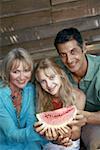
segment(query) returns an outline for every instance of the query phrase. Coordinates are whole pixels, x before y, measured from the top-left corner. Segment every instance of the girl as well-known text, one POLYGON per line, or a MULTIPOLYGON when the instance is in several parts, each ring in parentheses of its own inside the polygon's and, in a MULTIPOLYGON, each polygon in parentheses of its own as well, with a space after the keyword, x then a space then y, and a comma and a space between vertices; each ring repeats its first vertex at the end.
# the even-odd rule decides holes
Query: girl
MULTIPOLYGON (((45 60, 41 60, 37 65, 35 69, 36 86, 37 92, 37 101, 38 99, 37 106, 37 110, 38 114, 40 112, 49 111, 72 105, 76 105, 77 109, 84 109, 85 103, 85 96, 83 92, 78 89, 72 87, 72 86, 63 70, 55 63, 49 59, 43 59, 45 60)), ((80 146, 79 137, 80 139, 80 130, 81 130, 80 126, 70 126, 70 129, 67 125, 67 127, 69 130, 69 135, 68 133, 62 134, 62 131, 59 131, 59 133, 56 131, 44 131, 41 126, 37 123, 35 127, 36 127, 36 131, 40 133, 40 134, 44 134, 48 139, 56 141, 60 144, 65 145, 63 146, 59 145, 50 143, 45 146, 44 149, 50 150, 54 150, 55 149, 60 150, 60 148, 67 150, 79 150, 80 146), (60 137, 63 136, 63 139, 60 137), (57 138, 54 137, 58 136, 57 137, 57 138)))

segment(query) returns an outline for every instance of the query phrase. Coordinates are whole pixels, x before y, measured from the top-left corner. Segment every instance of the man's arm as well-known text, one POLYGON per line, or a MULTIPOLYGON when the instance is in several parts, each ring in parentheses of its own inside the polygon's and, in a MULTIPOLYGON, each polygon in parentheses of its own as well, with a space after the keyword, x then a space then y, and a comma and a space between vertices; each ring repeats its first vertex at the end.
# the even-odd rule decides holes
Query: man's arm
POLYGON ((86 124, 93 124, 100 125, 100 111, 96 112, 91 112, 80 110, 78 110, 76 117, 75 116, 74 120, 71 121, 70 124, 71 125, 84 126, 86 124))
POLYGON ((100 111, 96 112, 92 112, 84 111, 80 111, 80 115, 81 114, 86 117, 86 123, 93 124, 98 124, 99 126, 100 122, 100 111))

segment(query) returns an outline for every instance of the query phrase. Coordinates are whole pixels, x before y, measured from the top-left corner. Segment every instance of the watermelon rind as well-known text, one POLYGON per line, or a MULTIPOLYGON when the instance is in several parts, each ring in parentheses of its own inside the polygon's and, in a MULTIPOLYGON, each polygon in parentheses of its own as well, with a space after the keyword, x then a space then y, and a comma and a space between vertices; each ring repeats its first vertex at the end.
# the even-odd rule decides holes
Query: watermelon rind
POLYGON ((53 128, 57 129, 62 127, 66 127, 73 119, 74 118, 75 118, 77 111, 77 109, 75 105, 67 107, 66 107, 55 110, 54 111, 44 112, 37 114, 36 115, 37 119, 42 123, 42 127, 47 128, 53 128), (60 120, 60 116, 58 115, 59 124, 57 121, 57 124, 55 124, 55 120, 58 120, 56 119, 55 118, 54 123, 52 123, 52 120, 53 116, 52 117, 49 123, 46 121, 45 121, 43 117, 46 117, 43 115, 49 114, 53 115, 53 112, 55 115, 55 113, 58 114, 59 114, 60 111, 62 111, 62 116, 63 116, 63 111, 70 109, 69 110, 69 112, 65 114, 64 114, 66 118, 63 118, 65 119, 61 121, 63 121, 63 124, 60 120), (68 114, 68 113, 72 112, 70 110, 74 110, 72 114, 70 115, 73 115, 69 118, 67 119, 69 120, 66 120, 68 114))

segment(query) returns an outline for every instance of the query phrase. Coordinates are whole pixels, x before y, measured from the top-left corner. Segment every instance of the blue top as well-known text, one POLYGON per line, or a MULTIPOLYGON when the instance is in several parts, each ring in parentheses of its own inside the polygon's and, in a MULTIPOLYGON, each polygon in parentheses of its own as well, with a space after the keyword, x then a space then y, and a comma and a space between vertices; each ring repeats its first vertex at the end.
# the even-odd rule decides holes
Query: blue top
POLYGON ((16 110, 13 105, 11 97, 11 91, 9 87, 8 86, 4 87, 0 87, 0 150, 2 149, 3 150, 39 150, 41 149, 41 145, 45 143, 46 142, 44 138, 42 137, 37 133, 35 131, 33 127, 33 123, 34 124, 36 120, 35 113, 35 107, 34 102, 35 96, 34 98, 35 93, 35 89, 33 85, 30 83, 28 83, 25 87, 22 92, 22 106, 20 114, 20 128, 18 127, 18 123, 17 119, 16 110))

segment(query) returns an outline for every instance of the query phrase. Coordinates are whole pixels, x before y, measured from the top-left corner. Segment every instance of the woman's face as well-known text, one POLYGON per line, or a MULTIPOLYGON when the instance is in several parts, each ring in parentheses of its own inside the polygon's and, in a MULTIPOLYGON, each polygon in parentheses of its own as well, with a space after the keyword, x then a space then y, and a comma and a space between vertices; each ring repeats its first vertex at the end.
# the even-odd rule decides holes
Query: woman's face
POLYGON ((20 60, 18 67, 17 68, 13 67, 16 65, 14 63, 10 72, 10 84, 14 87, 16 87, 22 89, 24 86, 25 88, 25 86, 31 78, 32 71, 31 71, 27 65, 25 67, 21 61, 20 60))
POLYGON ((38 80, 42 88, 47 92, 52 95, 58 96, 59 94, 59 90, 61 86, 61 79, 59 75, 54 72, 51 68, 47 68, 46 70, 45 68, 45 72, 42 68, 38 73, 38 80))

